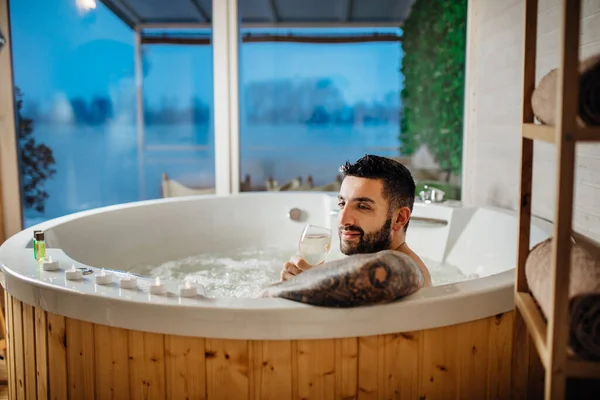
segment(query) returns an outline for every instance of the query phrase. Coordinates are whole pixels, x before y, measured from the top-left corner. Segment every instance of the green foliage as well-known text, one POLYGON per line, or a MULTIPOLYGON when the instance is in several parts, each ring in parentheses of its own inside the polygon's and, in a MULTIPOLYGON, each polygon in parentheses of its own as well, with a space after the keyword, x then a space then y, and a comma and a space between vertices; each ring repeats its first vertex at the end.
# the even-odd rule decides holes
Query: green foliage
POLYGON ((21 112, 23 100, 23 95, 18 87, 15 91, 17 115, 17 137, 20 159, 20 163, 22 192, 24 207, 28 209, 32 208, 39 212, 44 212, 46 199, 50 197, 44 187, 44 182, 55 174, 56 170, 53 167, 55 163, 52 150, 44 144, 37 144, 35 140, 32 136, 33 130, 33 120, 22 116, 21 112))
POLYGON ((403 49, 404 53, 401 70, 404 76, 404 87, 401 93, 402 107, 400 140, 402 154, 411 155, 422 144, 426 144, 432 152, 443 169, 458 176, 461 170, 463 119, 464 78, 466 39, 467 0, 416 0, 403 27, 403 49))

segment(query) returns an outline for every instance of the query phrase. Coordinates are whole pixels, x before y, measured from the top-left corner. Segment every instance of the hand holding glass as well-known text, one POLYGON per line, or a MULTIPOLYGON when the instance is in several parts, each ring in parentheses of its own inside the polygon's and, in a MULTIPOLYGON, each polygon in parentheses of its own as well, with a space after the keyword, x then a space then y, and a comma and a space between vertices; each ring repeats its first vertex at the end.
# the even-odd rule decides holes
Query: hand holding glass
POLYGON ((321 227, 308 224, 304 229, 301 236, 299 244, 299 254, 306 262, 313 266, 315 266, 325 261, 331 247, 331 230, 326 228, 321 227))

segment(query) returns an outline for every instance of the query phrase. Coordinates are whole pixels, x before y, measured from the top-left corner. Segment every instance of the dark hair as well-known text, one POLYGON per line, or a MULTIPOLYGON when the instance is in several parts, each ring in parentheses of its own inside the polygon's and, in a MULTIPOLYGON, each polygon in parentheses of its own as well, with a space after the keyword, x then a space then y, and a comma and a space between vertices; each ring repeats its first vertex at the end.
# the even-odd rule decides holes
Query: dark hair
MULTIPOLYGON (((416 189, 414 180, 409 170, 401 163, 392 159, 374 155, 367 154, 353 164, 347 161, 340 169, 344 177, 349 176, 371 179, 378 179, 383 180, 383 196, 388 202, 390 215, 396 209, 400 207, 408 207, 412 213, 416 189)), ((406 232, 408 225, 408 221, 404 227, 404 231, 406 232)))

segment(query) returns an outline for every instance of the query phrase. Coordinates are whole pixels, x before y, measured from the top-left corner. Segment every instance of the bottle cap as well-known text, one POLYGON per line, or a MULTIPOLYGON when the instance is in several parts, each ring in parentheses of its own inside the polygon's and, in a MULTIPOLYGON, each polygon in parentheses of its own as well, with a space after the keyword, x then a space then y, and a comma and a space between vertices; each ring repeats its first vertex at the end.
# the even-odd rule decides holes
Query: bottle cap
POLYGON ((44 241, 44 233, 43 231, 39 231, 35 233, 35 239, 38 241, 44 241))
POLYGON ((38 232, 43 232, 40 230, 34 230, 33 235, 34 239, 35 238, 38 232))

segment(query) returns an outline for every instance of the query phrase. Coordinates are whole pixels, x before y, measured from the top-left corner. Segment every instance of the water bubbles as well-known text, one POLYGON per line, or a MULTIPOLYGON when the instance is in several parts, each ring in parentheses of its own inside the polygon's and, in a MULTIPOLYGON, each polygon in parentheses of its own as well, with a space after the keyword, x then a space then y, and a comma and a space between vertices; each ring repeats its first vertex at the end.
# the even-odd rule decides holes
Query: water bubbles
MULTIPOLYGON (((284 263, 297 252, 297 247, 271 247, 263 249, 239 249, 226 252, 201 254, 167 262, 160 265, 152 265, 138 266, 129 270, 145 276, 160 277, 160 281, 169 280, 183 281, 187 279, 197 282, 205 288, 207 297, 222 298, 253 298, 265 287, 280 280, 280 273, 284 263)), ((457 267, 437 262, 421 257, 431 272, 433 286, 441 285, 465 280, 478 278, 477 274, 464 275, 457 267)))
POLYGON ((167 262, 160 265, 138 266, 130 270, 143 275, 157 277, 163 280, 194 280, 205 287, 207 297, 228 298, 251 298, 256 295, 266 286, 279 281, 281 269, 284 263, 296 252, 296 248, 283 249, 279 247, 261 249, 243 249, 233 250, 228 253, 218 253, 204 254, 167 262))

